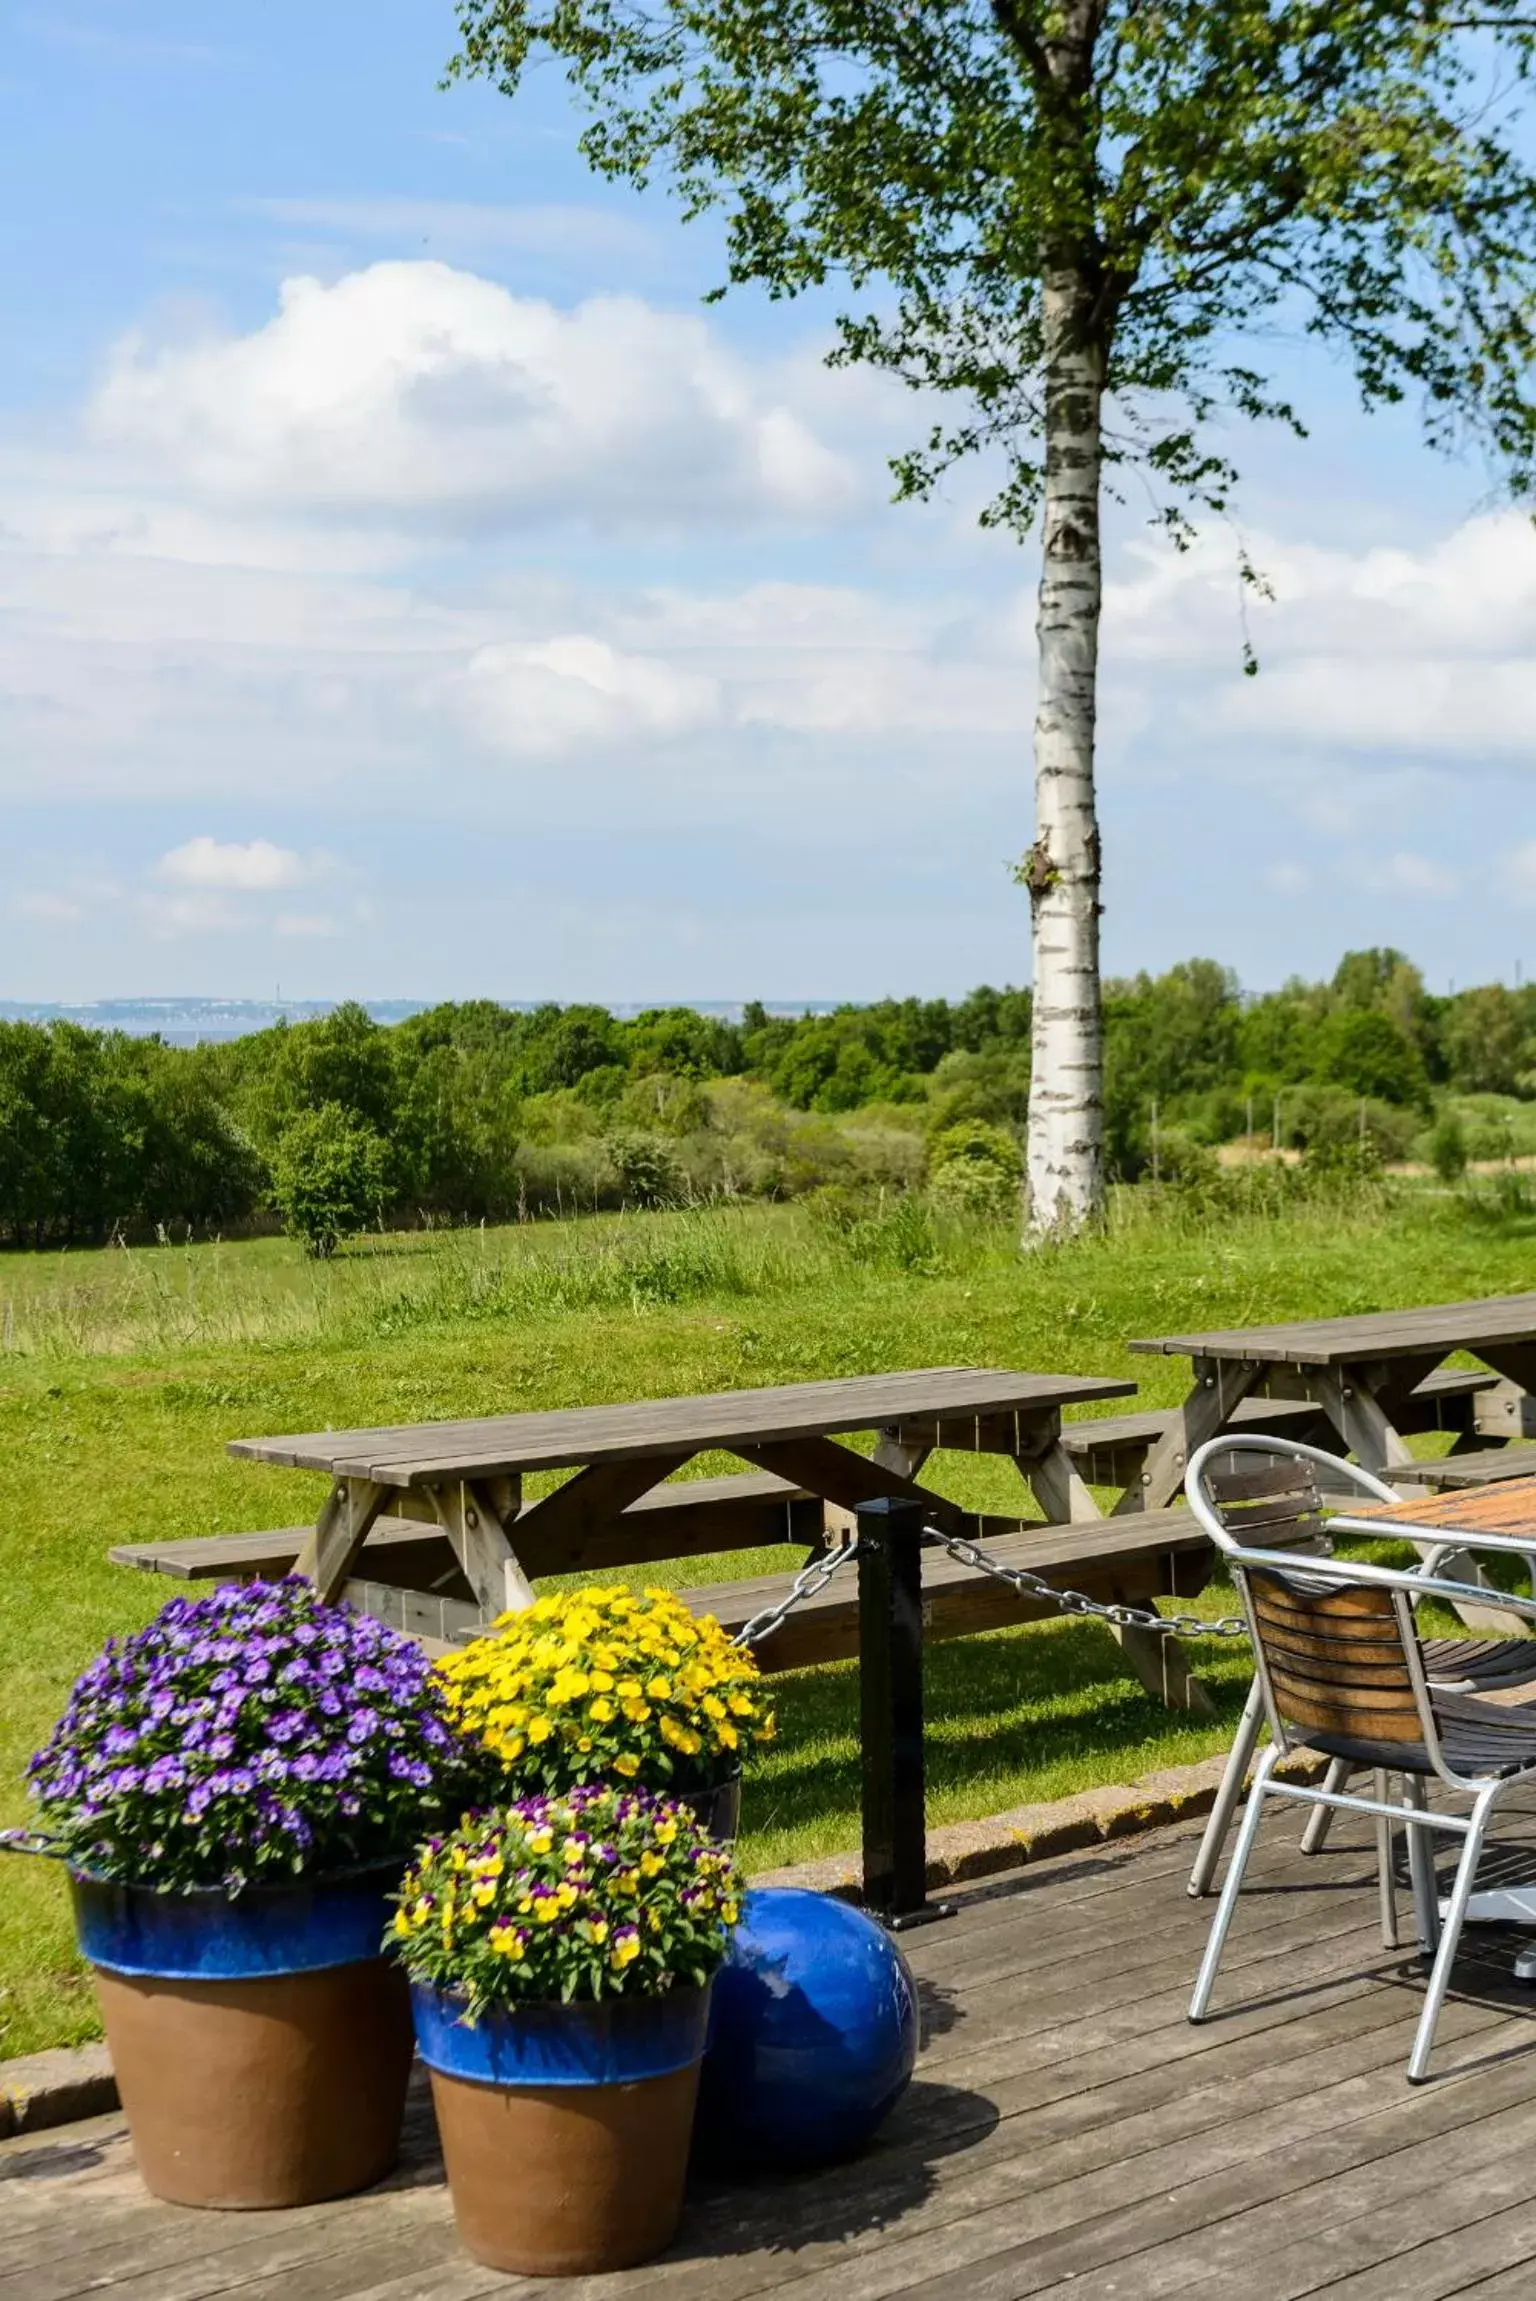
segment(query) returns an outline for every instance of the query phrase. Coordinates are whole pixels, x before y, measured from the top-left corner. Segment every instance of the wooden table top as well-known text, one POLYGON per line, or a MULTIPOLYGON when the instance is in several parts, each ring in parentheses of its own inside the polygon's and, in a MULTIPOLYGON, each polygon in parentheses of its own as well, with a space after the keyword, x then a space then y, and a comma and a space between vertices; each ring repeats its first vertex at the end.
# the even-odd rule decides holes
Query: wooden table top
POLYGON ((1443 1355, 1455 1349, 1477 1350, 1481 1344, 1536 1341, 1536 1292, 1401 1310, 1135 1340, 1128 1347, 1136 1352, 1301 1365, 1333 1365, 1396 1357, 1443 1355))
POLYGON ((411 1425, 235 1440, 228 1448, 235 1456, 401 1487, 684 1452, 691 1453, 868 1430, 915 1419, 954 1421, 1016 1413, 1029 1423, 1064 1405, 1134 1394, 1135 1384, 1125 1379, 978 1369, 938 1368, 642 1402, 411 1425))
POLYGON ((1477 1491, 1407 1499, 1391 1504, 1351 1503, 1346 1517, 1370 1522, 1390 1531, 1403 1526, 1470 1536, 1478 1532, 1514 1536, 1536 1535, 1536 1476, 1511 1479, 1477 1491))

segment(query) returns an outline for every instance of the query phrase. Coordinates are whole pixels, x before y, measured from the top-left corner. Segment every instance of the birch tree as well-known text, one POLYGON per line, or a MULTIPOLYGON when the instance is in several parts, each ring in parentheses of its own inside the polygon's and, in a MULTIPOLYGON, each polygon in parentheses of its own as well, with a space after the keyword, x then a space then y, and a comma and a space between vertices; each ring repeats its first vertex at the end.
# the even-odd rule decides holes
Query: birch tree
POLYGON ((1514 0, 894 0, 459 0, 461 47, 449 75, 485 75, 510 95, 540 55, 564 67, 584 116, 583 153, 603 176, 670 188, 686 216, 722 217, 726 288, 753 283, 778 298, 834 286, 842 307, 830 360, 881 368, 921 394, 921 436, 894 463, 898 497, 924 498, 951 467, 975 456, 996 480, 982 522, 1041 536, 1034 837, 1017 871, 1033 906, 1034 1011, 1025 1235, 1058 1236, 1095 1217, 1103 1202, 1099 935, 1101 856, 1094 777, 1103 498, 1138 472, 1154 516, 1182 544, 1200 515, 1226 510, 1236 477, 1226 445, 1234 416, 1304 427, 1276 376, 1278 344, 1318 337, 1349 365, 1366 408, 1411 400, 1434 447, 1480 446, 1512 489, 1529 489, 1536 450, 1531 363, 1536 280, 1536 189, 1519 141, 1536 25, 1514 0))

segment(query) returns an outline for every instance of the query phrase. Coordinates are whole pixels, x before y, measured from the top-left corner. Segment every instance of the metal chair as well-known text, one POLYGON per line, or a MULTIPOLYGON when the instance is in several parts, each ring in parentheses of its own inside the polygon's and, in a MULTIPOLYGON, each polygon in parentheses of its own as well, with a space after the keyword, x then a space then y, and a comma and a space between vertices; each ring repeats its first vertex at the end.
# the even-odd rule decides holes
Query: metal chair
MULTIPOLYGON (((1424 2080, 1488 1824, 1504 1791, 1536 1779, 1536 1704, 1504 1705, 1431 1687, 1414 1611, 1427 1595, 1457 1603, 1474 1595, 1476 1586, 1413 1572, 1238 1544, 1223 1528, 1223 1544, 1253 1637, 1259 1687, 1272 1738, 1260 1760, 1189 2008, 1192 2023, 1206 2018, 1223 1948, 1267 1802, 1273 1797, 1373 1818, 1380 1847, 1396 1825, 1406 1828, 1419 1929, 1435 1958, 1408 2066, 1410 2082, 1424 2080), (1306 1747, 1376 1774, 1375 1796, 1283 1780, 1274 1771, 1283 1756, 1306 1747), (1442 1921, 1428 1842, 1434 1830, 1461 1838, 1461 1855, 1442 1921), (1469 1817, 1429 1808, 1425 1792, 1431 1777, 1474 1803, 1469 1817), (1386 1791, 1389 1775, 1403 1777, 1404 1801, 1393 1803, 1386 1791)), ((1536 1600, 1511 1600, 1511 1611, 1536 1621, 1536 1600)))
MULTIPOLYGON (((1329 1523, 1323 1516, 1325 1491, 1331 1500, 1351 1485, 1380 1502, 1401 1502, 1401 1494, 1358 1465, 1297 1441, 1261 1435, 1232 1434, 1206 1443, 1192 1458, 1185 1479, 1190 1508, 1222 1551, 1232 1553, 1237 1539, 1255 1537, 1267 1546, 1317 1555, 1331 1555, 1329 1523), (1237 1468, 1240 1460, 1268 1467, 1237 1468)), ((1473 1693, 1536 1685, 1536 1639, 1447 1638, 1421 1642, 1427 1676, 1435 1691, 1473 1693)), ((1256 1674, 1191 1873, 1188 1890, 1196 1899, 1209 1893, 1265 1723, 1262 1690, 1256 1674)), ((1312 1814, 1303 1837, 1303 1851, 1315 1853, 1324 1842, 1332 1809, 1319 1805, 1312 1814)), ((1425 1543, 1423 1573, 1431 1574, 1462 1551, 1460 1542, 1425 1543)), ((1341 1757, 1331 1763, 1324 1787, 1337 1792, 1357 1768, 1341 1757)))

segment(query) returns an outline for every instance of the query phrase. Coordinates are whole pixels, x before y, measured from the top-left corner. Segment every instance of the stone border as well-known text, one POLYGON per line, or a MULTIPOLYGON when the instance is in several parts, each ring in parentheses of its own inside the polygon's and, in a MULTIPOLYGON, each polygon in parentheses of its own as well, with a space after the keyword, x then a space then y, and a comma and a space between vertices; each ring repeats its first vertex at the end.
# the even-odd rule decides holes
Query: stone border
MULTIPOLYGON (((1017 1807, 982 1820, 942 1826, 928 1832, 927 1884, 932 1890, 974 1881, 1039 1861, 1203 1815, 1211 1809, 1226 1762, 1225 1752, 1194 1764, 1147 1773, 1133 1783, 1094 1789, 1063 1800, 1017 1807)), ((118 2088, 105 2045, 95 2044, 0 2062, 0 2139, 32 2133, 117 2109, 118 2088)), ((754 1884, 800 1886, 858 1901, 860 1856, 847 1853, 752 1876, 754 1884)), ((1280 1769, 1291 1778, 1316 1778, 1327 1762, 1310 1752, 1297 1752, 1280 1769)))
MULTIPOLYGON (((928 1830, 926 1884, 932 1890, 978 1880, 1025 1865, 1205 1814, 1211 1810, 1228 1759, 1224 1752, 1189 1765, 1150 1772, 1129 1785, 1110 1785, 1061 1800, 1017 1807, 982 1820, 942 1826, 928 1830)), ((807 1887, 854 1901, 860 1900, 860 1855, 850 1852, 752 1876, 752 1884, 807 1887)), ((1282 1762, 1278 1772, 1291 1779, 1314 1780, 1326 1770, 1326 1760, 1314 1752, 1298 1751, 1282 1762)))

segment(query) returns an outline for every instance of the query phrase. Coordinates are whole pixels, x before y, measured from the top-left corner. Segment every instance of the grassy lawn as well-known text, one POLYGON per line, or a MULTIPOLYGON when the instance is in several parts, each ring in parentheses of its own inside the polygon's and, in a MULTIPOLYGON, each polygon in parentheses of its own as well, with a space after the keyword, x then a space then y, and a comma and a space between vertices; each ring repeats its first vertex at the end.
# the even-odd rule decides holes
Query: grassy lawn
MULTIPOLYGON (((1182 1390, 1183 1362, 1129 1356, 1128 1336, 1387 1307, 1536 1286, 1536 1218, 1468 1211, 1458 1199, 1427 1192, 1356 1207, 1225 1223, 1122 1210, 1109 1236, 1021 1262, 1002 1236, 934 1235, 899 1213, 844 1240, 789 1209, 625 1218, 366 1242, 319 1270, 281 1241, 0 1260, 0 1589, 0 1820, 23 1818, 22 1769, 79 1670, 107 1634, 145 1622, 172 1586, 109 1566, 108 1544, 297 1522, 317 1507, 325 1480, 228 1460, 223 1444, 238 1435, 550 1407, 941 1364, 985 1363, 1135 1376, 1147 1404, 1173 1403, 1182 1390)), ((1245 1648, 1212 1643, 1195 1657, 1222 1710, 1214 1724, 1178 1726, 1121 1671, 1112 1643, 1092 1626, 1060 1621, 934 1647, 929 1668, 931 1819, 963 1819, 1206 1754, 1226 1741, 1246 1683, 1245 1648)), ((842 1848, 857 1841, 856 1687, 851 1665, 777 1680, 782 1739, 748 1785, 746 1856, 757 1867, 842 1848)), ((0 2052, 15 2054, 93 2034, 93 2000, 74 1960, 62 1882, 48 1865, 12 1859, 0 1895, 0 2052)), ((1018 1508, 1017 1474, 997 1460, 938 1456, 927 1474, 959 1501, 1018 1508)), ((688 1580, 762 1571, 789 1552, 689 1561, 688 1580)), ((640 1569, 637 1580, 684 1579, 679 1569, 640 1569)))

